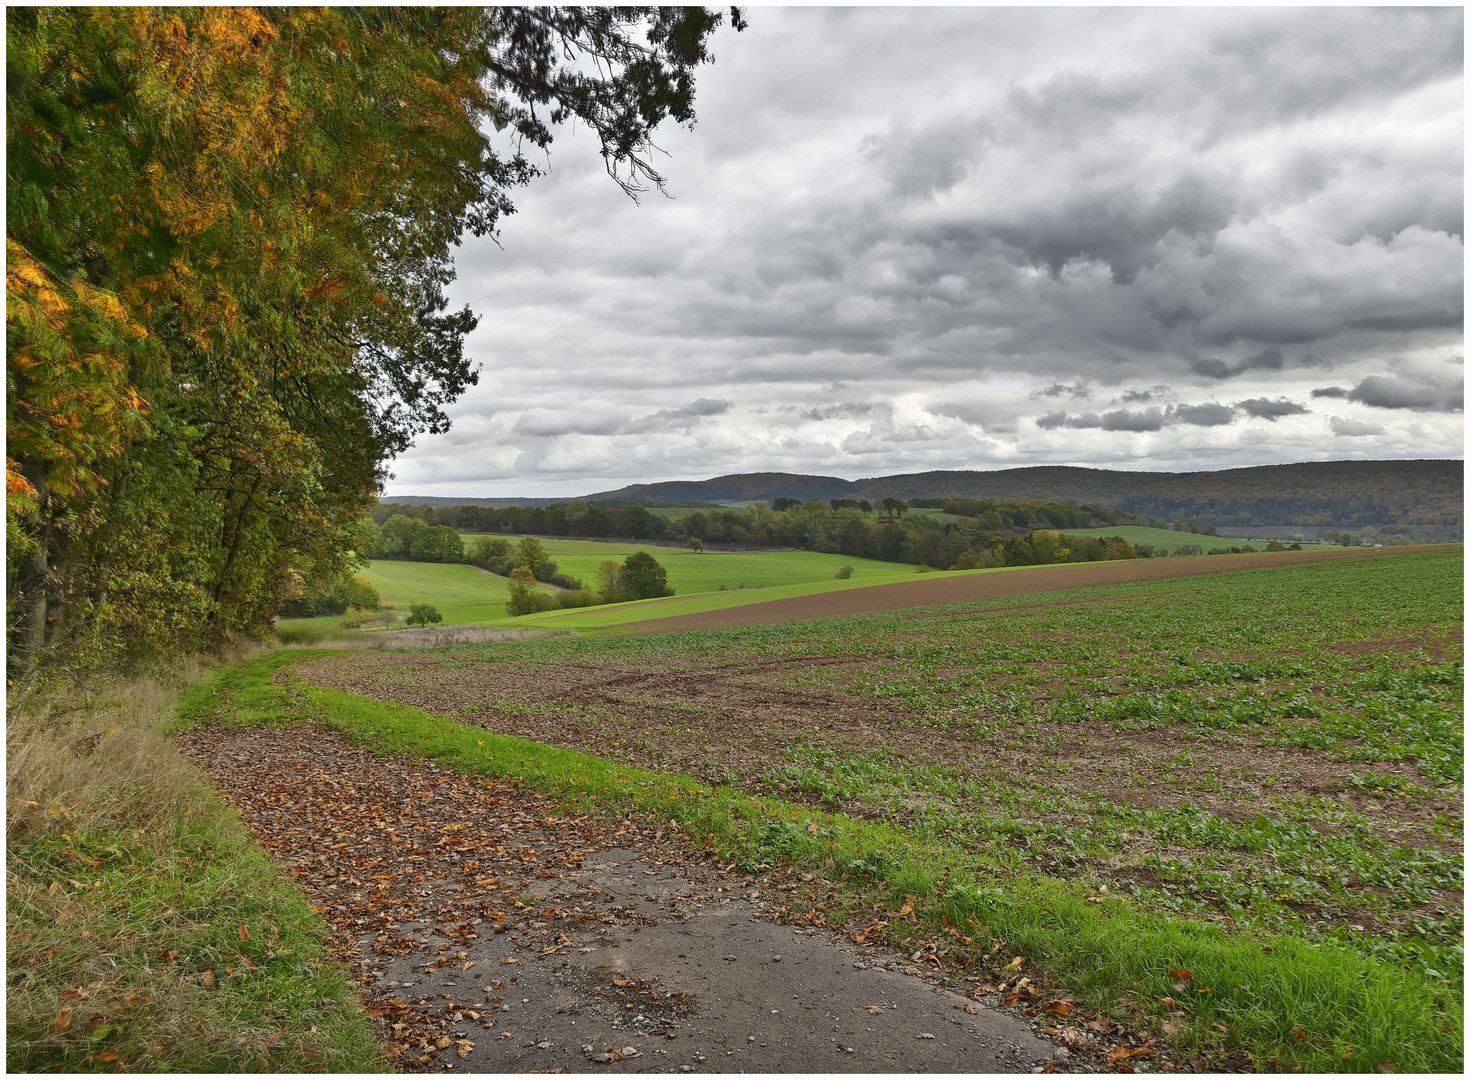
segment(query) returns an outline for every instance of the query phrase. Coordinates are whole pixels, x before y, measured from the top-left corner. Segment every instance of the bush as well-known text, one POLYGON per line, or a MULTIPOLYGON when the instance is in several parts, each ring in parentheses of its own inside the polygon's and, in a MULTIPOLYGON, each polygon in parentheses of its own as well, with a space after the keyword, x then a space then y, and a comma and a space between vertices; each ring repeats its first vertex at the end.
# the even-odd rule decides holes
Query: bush
POLYGON ((563 572, 557 572, 550 575, 546 580, 550 583, 565 589, 575 591, 584 589, 583 582, 563 572))
MULTIPOLYGON (((1271 540, 1266 546, 1265 551, 1282 551, 1287 550, 1286 546, 1278 540, 1271 540)), ((1298 544, 1297 549, 1300 549, 1298 544)))
POLYGON ((560 608, 577 608, 595 606, 598 602, 598 598, 590 590, 582 588, 568 590, 557 598, 560 608))
POLYGON ((973 549, 967 549, 960 554, 955 563, 950 569, 955 570, 967 570, 979 568, 981 564, 979 557, 973 549))
POLYGON ((836 571, 835 578, 839 580, 847 580, 851 578, 854 572, 852 565, 844 565, 836 571))
POLYGON ((525 566, 516 566, 510 574, 510 599, 507 605, 507 613, 512 616, 517 616, 552 610, 562 606, 557 597, 548 595, 537 590, 535 579, 529 567, 525 566))
POLYGON ((422 603, 411 603, 410 612, 406 621, 408 626, 426 626, 443 622, 443 616, 433 605, 422 603))

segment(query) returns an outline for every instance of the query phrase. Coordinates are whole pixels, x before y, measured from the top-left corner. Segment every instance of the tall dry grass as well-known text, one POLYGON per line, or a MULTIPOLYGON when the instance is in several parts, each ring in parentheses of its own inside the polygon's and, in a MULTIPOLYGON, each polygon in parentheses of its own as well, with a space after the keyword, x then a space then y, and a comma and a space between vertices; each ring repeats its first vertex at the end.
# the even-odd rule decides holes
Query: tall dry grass
POLYGON ((89 691, 35 693, 8 701, 6 794, 7 978, 6 1011, 8 1071, 100 1069, 201 1071, 375 1067, 376 1051, 343 972, 332 965, 317 966, 326 929, 163 732, 173 717, 177 693, 207 674, 199 661, 186 661, 164 677, 132 680, 89 691), (249 980, 224 978, 227 964, 241 965, 236 928, 242 921, 270 933, 283 953, 257 955, 259 974, 249 980))

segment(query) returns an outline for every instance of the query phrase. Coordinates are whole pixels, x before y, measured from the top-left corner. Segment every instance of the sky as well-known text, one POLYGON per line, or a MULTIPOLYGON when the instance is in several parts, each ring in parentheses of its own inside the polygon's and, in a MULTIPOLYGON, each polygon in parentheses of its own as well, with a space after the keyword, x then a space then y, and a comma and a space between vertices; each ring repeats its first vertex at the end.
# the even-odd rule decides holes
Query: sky
POLYGON ((751 8, 745 33, 717 32, 714 65, 699 71, 694 129, 666 125, 656 136, 669 189, 632 201, 608 177, 586 130, 563 129, 495 242, 465 238, 450 296, 482 317, 466 348, 482 365, 480 381, 451 408, 452 430, 420 441, 394 463, 387 495, 576 496, 635 483, 767 470, 859 478, 938 469, 998 469, 1047 463, 1186 472, 1295 461, 1463 456, 1464 159, 1463 10, 1451 9, 751 8))

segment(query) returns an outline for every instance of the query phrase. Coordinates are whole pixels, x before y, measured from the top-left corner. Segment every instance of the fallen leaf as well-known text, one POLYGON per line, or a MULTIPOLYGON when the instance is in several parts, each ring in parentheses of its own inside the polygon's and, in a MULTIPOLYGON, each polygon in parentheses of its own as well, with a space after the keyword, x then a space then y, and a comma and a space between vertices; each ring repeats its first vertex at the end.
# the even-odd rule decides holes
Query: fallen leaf
POLYGON ((897 913, 897 917, 903 917, 908 915, 913 912, 916 902, 916 897, 912 894, 906 894, 903 905, 897 913))
POLYGON ((1305 1031, 1298 1027, 1293 1026, 1289 1037, 1291 1042, 1303 1042, 1307 1037, 1305 1031))
POLYGON ((1173 1009, 1178 1007, 1178 1003, 1173 997, 1166 996, 1161 998, 1161 1002, 1168 1008, 1173 1009))
POLYGON ((476 961, 468 961, 463 964, 462 971, 468 971, 472 967, 476 965, 476 961))
POLYGON ((202 976, 202 984, 207 989, 213 989, 216 983, 216 979, 211 967, 206 969, 202 976))
POLYGON ((501 964, 504 965, 516 964, 521 961, 517 958, 512 957, 502 958, 501 964))
POLYGON ((1161 1030, 1167 1035, 1178 1035, 1184 1028, 1184 1023, 1177 1021, 1167 1021, 1161 1025, 1161 1030))
POLYGON ((1395 1067, 1391 1062, 1385 1061, 1380 1061, 1377 1065, 1378 1070, 1382 1073, 1393 1073, 1396 1071, 1395 1067))
POLYGON ((1153 1057, 1153 1049, 1147 1046, 1132 1048, 1127 1048, 1120 1046, 1115 1046, 1107 1053, 1107 1060, 1110 1065, 1118 1062, 1136 1057, 1153 1057))
POLYGON ((876 933, 888 924, 886 920, 880 920, 872 923, 858 932, 850 935, 851 939, 854 943, 861 944, 865 943, 871 935, 876 933))
POLYGON ((932 1033, 925 1032, 917 1035, 916 1038, 926 1040, 932 1040, 937 1037, 932 1033))
POLYGON ((449 1035, 441 1035, 434 1040, 434 1046, 438 1049, 445 1049, 452 1045, 454 1041, 449 1035))
POLYGON ((503 1031, 496 1036, 497 1039, 504 1039, 509 1038, 513 1036, 513 1031, 503 1031))
POLYGON ((73 1012, 72 1007, 62 1007, 58 1012, 53 1025, 53 1032, 60 1035, 69 1029, 71 1023, 73 1012))
POLYGON ((1106 1034, 1112 1031, 1112 1024, 1108 1018, 1100 1015, 1092 1020, 1086 1022, 1083 1026, 1088 1029, 1102 1034, 1106 1034))
POLYGON ((1007 971, 1019 970, 1024 963, 1024 958, 1020 956, 1015 956, 1011 962, 1000 970, 1007 971))
POLYGON ((881 1005, 869 1005, 864 1007, 870 1014, 875 1015, 879 1014, 882 1010, 881 1005))
POLYGON ((1062 1017, 1066 1017, 1071 1012, 1074 1007, 1074 1003, 1069 1001, 1061 1000, 1050 1002, 1046 1009, 1053 1012, 1062 1017))
POLYGON ((111 1062, 117 1060, 120 1055, 116 1050, 110 1050, 106 1052, 95 1056, 94 1060, 100 1062, 111 1062))
POLYGON ((248 941, 250 936, 249 931, 245 923, 243 921, 239 923, 238 930, 238 936, 241 941, 248 941))
POLYGON ((1192 974, 1188 969, 1180 968, 1168 973, 1168 978, 1179 980, 1185 982, 1192 982, 1192 974))
POLYGON ((1086 902, 1091 903, 1102 903, 1104 898, 1099 896, 1090 896, 1086 898, 1086 902))

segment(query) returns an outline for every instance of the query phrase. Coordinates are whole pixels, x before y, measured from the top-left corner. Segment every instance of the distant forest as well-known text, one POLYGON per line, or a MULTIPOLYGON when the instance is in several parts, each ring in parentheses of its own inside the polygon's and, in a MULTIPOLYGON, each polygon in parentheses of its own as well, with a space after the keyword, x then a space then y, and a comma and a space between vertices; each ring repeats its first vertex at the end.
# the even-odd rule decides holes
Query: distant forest
POLYGON ((1452 460, 1314 462, 1191 473, 1129 472, 1061 466, 1044 466, 992 471, 943 471, 850 481, 832 477, 764 473, 740 474, 703 481, 638 485, 588 496, 586 502, 660 504, 773 500, 778 497, 869 500, 958 498, 1065 502, 1106 505, 1142 518, 1187 519, 1197 517, 1219 526, 1295 525, 1374 530, 1422 539, 1460 539, 1463 535, 1463 462, 1452 460))
MULTIPOLYGON (((373 521, 382 526, 379 536, 408 528, 408 519, 422 520, 423 552, 397 556, 424 561, 463 561, 467 558, 455 532, 520 534, 795 548, 948 569, 1202 553, 1187 543, 1170 550, 1066 536, 1064 531, 1140 523, 1134 516, 1102 506, 1020 500, 928 500, 945 515, 915 515, 910 503, 889 497, 876 505, 849 499, 795 501, 786 497, 740 509, 696 509, 674 521, 636 505, 608 508, 580 501, 548 507, 412 506, 388 502, 376 508, 373 521), (434 536, 442 538, 443 547, 429 543, 434 536)), ((1209 525, 1195 521, 1188 524, 1196 532, 1213 532, 1209 525)))

